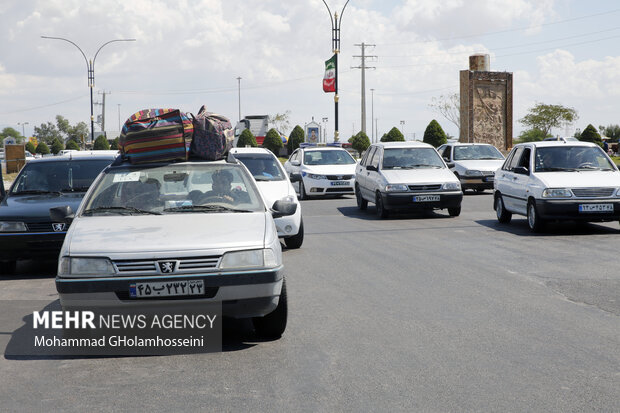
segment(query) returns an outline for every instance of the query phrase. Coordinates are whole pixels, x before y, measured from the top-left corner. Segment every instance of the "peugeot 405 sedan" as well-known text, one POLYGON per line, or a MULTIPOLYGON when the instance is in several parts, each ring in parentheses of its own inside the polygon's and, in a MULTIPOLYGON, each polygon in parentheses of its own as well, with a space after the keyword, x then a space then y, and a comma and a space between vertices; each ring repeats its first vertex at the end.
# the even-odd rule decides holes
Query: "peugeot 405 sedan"
POLYGON ((546 222, 553 220, 602 221, 620 220, 620 172, 617 167, 600 147, 594 143, 569 141, 544 141, 526 143, 515 145, 501 168, 496 172, 494 192, 494 206, 498 221, 502 223, 510 222, 512 214, 526 215, 529 228, 535 232, 542 230, 546 222))
POLYGON ((501 152, 493 145, 481 143, 464 143, 456 142, 442 145, 437 150, 446 162, 450 164, 450 168, 459 179, 463 190, 471 189, 477 192, 482 192, 487 189, 493 189, 493 184, 495 172, 503 163, 505 159, 501 152))
POLYGON ((65 222, 54 221, 50 218, 49 209, 56 206, 70 205, 73 209, 77 209, 90 185, 101 171, 115 159, 117 152, 103 151, 93 151, 31 160, 24 166, 0 203, 0 274, 12 274, 15 270, 17 260, 28 259, 57 259, 68 226, 65 222))
POLYGON ((356 170, 355 183, 355 192, 358 207, 362 210, 366 209, 369 201, 375 203, 377 213, 380 218, 386 218, 390 211, 401 210, 418 211, 422 210, 447 209, 450 216, 460 216, 463 195, 460 183, 433 146, 420 142, 391 142, 373 144, 367 150, 356 170))

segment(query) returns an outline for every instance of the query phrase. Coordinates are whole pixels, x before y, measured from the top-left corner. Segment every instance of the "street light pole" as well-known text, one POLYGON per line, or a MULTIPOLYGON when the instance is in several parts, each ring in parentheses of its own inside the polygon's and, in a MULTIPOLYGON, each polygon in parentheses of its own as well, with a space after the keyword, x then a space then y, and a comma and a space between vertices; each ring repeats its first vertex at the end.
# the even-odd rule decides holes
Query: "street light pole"
POLYGON ((26 137, 25 134, 25 125, 29 124, 29 122, 17 122, 19 123, 17 124, 22 126, 22 136, 25 137, 26 137))
POLYGON ((77 44, 70 40, 65 38, 45 36, 41 36, 41 38, 48 39, 60 40, 65 41, 75 46, 80 52, 84 58, 87 66, 88 79, 88 83, 90 90, 90 106, 91 128, 91 143, 94 139, 94 123, 93 100, 93 91, 95 80, 94 66, 96 58, 101 49, 105 46, 111 43, 116 42, 121 42, 136 41, 136 39, 117 39, 109 41, 100 46, 96 52, 92 60, 88 60, 85 54, 82 50, 77 44))
POLYGON ((332 29, 332 49, 335 56, 335 92, 334 96, 335 110, 335 125, 334 142, 338 142, 339 138, 338 125, 338 102, 339 98, 338 93, 338 55, 340 51, 340 29, 342 16, 349 0, 347 0, 343 7, 339 17, 336 11, 332 17, 331 11, 325 0, 323 2, 328 10, 330 17, 332 29))
POLYGON ((241 112, 240 107, 241 109, 240 102, 240 82, 242 78, 241 77, 237 77, 238 83, 238 119, 240 122, 241 118, 241 112))
POLYGON ((371 142, 374 142, 374 90, 376 89, 372 88, 370 89, 371 91, 371 142))

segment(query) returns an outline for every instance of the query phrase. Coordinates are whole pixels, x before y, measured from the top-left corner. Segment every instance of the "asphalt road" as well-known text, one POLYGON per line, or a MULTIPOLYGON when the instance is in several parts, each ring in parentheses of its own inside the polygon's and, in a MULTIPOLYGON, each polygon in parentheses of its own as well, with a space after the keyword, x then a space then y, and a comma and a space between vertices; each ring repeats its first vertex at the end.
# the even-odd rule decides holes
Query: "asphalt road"
MULTIPOLYGON (((248 322, 229 323, 225 326, 223 353, 157 357, 0 359, 0 409, 4 411, 198 411, 418 411, 431 412, 496 411, 619 412, 620 404, 620 223, 550 225, 548 232, 537 236, 529 232, 524 218, 516 217, 507 226, 496 223, 490 193, 465 196, 461 217, 453 218, 442 212, 423 215, 399 215, 386 220, 377 219, 371 204, 366 212, 358 211, 353 198, 302 201, 306 236, 302 249, 284 251, 289 299, 289 324, 284 337, 276 341, 259 341, 248 322)), ((15 277, 0 279, 0 300, 36 299, 53 304, 56 297, 53 281, 54 266, 43 263, 23 263, 15 277)), ((6 340, 23 321, 4 315, 0 338, 6 340)))

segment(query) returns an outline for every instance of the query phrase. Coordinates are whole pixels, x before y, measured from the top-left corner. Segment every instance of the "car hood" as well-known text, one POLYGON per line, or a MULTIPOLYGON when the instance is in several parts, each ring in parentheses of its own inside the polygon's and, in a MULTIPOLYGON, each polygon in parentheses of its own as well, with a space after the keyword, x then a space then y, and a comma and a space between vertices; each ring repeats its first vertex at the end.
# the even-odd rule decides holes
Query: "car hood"
POLYGON ((425 169, 420 168, 418 169, 406 169, 382 170, 382 174, 389 184, 390 183, 396 184, 399 183, 407 184, 418 183, 432 183, 459 182, 453 172, 445 168, 440 169, 424 168, 425 169))
POLYGON ((504 160, 461 160, 459 161, 454 161, 455 166, 460 166, 465 170, 472 169, 470 170, 491 171, 495 171, 503 165, 504 160))
POLYGON ((573 188, 596 187, 620 187, 620 172, 616 171, 581 171, 577 172, 548 172, 536 173, 537 178, 544 183, 547 188, 555 188, 568 187, 573 188))
POLYGON ((55 207, 69 205, 76 212, 85 194, 83 191, 78 193, 48 194, 16 195, 11 195, 5 198, 0 205, 0 219, 22 220, 33 222, 42 222, 51 221, 49 214, 49 209, 55 207))
POLYGON ((304 165, 302 171, 308 173, 323 175, 355 175, 356 164, 350 164, 348 165, 304 165))
POLYGON ((267 207, 271 208, 276 201, 281 199, 287 196, 292 196, 295 198, 295 202, 297 203, 297 199, 295 195, 295 192, 288 180, 287 179, 279 181, 257 181, 257 185, 265 201, 267 207))
POLYGON ((74 220, 65 240, 64 254, 118 257, 122 255, 141 254, 182 253, 194 250, 221 250, 259 248, 265 247, 268 218, 266 211, 253 213, 190 213, 159 215, 107 216, 81 216, 74 220))

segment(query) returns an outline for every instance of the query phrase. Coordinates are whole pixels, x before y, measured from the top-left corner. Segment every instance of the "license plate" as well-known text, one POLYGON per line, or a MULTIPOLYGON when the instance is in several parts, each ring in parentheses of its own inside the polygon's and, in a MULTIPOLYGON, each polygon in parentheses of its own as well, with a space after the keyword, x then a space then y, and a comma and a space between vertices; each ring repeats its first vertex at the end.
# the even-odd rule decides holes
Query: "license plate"
POLYGON ((614 210, 614 205, 610 203, 606 203, 602 204, 580 204, 579 207, 579 212, 613 212, 614 210))
POLYGON ((181 280, 179 281, 155 282, 149 282, 130 284, 130 297, 137 298, 159 297, 182 296, 203 295, 205 291, 203 280, 181 280))
POLYGON ((413 198, 413 202, 427 202, 440 201, 440 195, 422 195, 420 196, 414 196, 413 198))
POLYGON ((487 182, 492 182, 494 181, 494 177, 492 176, 484 178, 484 181, 487 182))
POLYGON ((350 182, 348 181, 332 181, 331 184, 331 186, 349 186, 350 184, 350 182))

